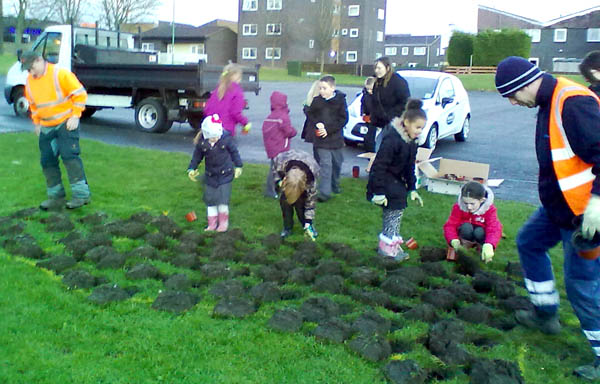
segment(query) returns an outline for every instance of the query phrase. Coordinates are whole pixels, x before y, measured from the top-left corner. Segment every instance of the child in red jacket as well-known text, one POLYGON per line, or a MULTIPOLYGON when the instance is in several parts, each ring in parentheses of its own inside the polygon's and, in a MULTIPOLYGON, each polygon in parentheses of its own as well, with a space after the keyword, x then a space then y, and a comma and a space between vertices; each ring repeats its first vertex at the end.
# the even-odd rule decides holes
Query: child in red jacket
POLYGON ((476 245, 481 246, 481 257, 483 261, 487 263, 493 260, 494 251, 502 235, 502 225, 497 216, 497 210, 493 204, 494 196, 492 190, 478 182, 469 182, 461 188, 457 203, 455 203, 448 219, 443 228, 445 237, 448 244, 456 250, 462 246, 476 245))

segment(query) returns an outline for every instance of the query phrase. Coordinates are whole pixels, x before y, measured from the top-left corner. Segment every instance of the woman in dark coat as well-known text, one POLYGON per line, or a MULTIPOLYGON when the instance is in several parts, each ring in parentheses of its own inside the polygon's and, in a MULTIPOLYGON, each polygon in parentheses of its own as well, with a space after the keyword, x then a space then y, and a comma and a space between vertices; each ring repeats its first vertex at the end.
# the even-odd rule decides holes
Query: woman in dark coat
POLYGON ((393 71, 389 58, 385 57, 381 57, 375 61, 375 67, 374 72, 377 79, 373 88, 372 109, 370 113, 371 124, 383 130, 377 139, 376 150, 379 148, 383 136, 386 132, 385 127, 396 117, 401 117, 410 94, 409 86, 405 79, 393 71))

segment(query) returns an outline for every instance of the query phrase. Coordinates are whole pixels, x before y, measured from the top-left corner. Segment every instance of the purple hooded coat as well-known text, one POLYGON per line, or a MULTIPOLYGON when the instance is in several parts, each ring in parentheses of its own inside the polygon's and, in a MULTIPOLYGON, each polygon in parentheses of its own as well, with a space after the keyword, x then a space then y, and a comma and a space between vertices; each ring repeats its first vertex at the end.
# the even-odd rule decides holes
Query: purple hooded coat
POLYGON ((218 86, 212 93, 205 105, 204 115, 207 116, 214 114, 218 114, 223 124, 223 128, 229 132, 233 136, 235 136, 235 128, 237 123, 243 126, 247 124, 249 120, 241 113, 245 106, 245 101, 242 88, 238 83, 232 82, 220 101, 218 97, 218 86))
POLYGON ((268 117, 264 120, 262 128, 264 144, 268 159, 272 159, 282 152, 289 150, 290 146, 290 139, 296 136, 297 132, 291 124, 287 102, 287 96, 280 92, 274 91, 270 97, 271 107, 271 112, 268 117))

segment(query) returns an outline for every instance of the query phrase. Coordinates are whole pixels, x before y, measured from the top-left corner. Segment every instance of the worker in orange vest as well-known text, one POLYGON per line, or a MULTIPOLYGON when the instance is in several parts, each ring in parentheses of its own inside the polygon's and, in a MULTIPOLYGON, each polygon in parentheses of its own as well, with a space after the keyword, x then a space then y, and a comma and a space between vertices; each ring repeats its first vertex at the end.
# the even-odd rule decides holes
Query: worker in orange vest
POLYGON ((559 296, 552 270, 551 260, 547 251, 562 242, 564 254, 564 277, 567 296, 596 357, 594 363, 577 367, 573 373, 589 380, 600 380, 600 259, 590 260, 578 256, 571 240, 577 220, 582 218, 581 230, 586 238, 591 239, 600 231, 600 164, 600 98, 586 87, 561 77, 556 78, 541 71, 538 67, 522 57, 511 56, 499 62, 495 76, 496 88, 502 96, 508 98, 511 104, 538 109, 535 140, 539 170, 538 189, 542 206, 533 214, 519 231, 516 242, 527 288, 534 311, 522 310, 515 312, 517 322, 527 327, 537 329, 548 334, 560 333, 561 327, 558 314, 559 296))
POLYGON ((41 154, 41 166, 47 182, 47 199, 39 205, 42 210, 59 209, 65 206, 69 209, 78 208, 90 202, 90 192, 80 155, 79 136, 79 119, 84 109, 87 98, 87 92, 74 74, 68 70, 47 62, 40 54, 34 51, 27 51, 21 55, 21 61, 22 69, 29 72, 25 89, 25 94, 30 106, 31 117, 35 127, 35 132, 39 137, 39 146, 41 154), (65 191, 62 183, 61 172, 59 166, 59 155, 67 171, 73 197, 65 205, 65 191))

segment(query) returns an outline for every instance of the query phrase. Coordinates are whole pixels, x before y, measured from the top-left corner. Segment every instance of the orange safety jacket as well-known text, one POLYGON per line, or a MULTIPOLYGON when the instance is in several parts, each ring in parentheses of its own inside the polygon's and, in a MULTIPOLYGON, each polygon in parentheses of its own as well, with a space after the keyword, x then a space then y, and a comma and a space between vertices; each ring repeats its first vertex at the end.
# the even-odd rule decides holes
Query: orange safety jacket
POLYGON ((565 78, 557 78, 557 83, 552 96, 549 123, 550 149, 554 169, 560 189, 569 207, 575 216, 583 214, 591 195, 592 185, 596 177, 592 172, 592 165, 585 162, 573 152, 564 129, 562 118, 562 113, 565 100, 570 97, 577 96, 592 96, 598 103, 600 108, 600 100, 597 95, 587 88, 565 78))
POLYGON ((54 64, 46 63, 46 68, 44 74, 36 79, 30 73, 26 82, 25 94, 30 106, 32 120, 35 125, 50 126, 55 126, 60 124, 72 116, 79 117, 85 108, 87 97, 86 90, 74 74, 68 70, 56 67, 54 64))

